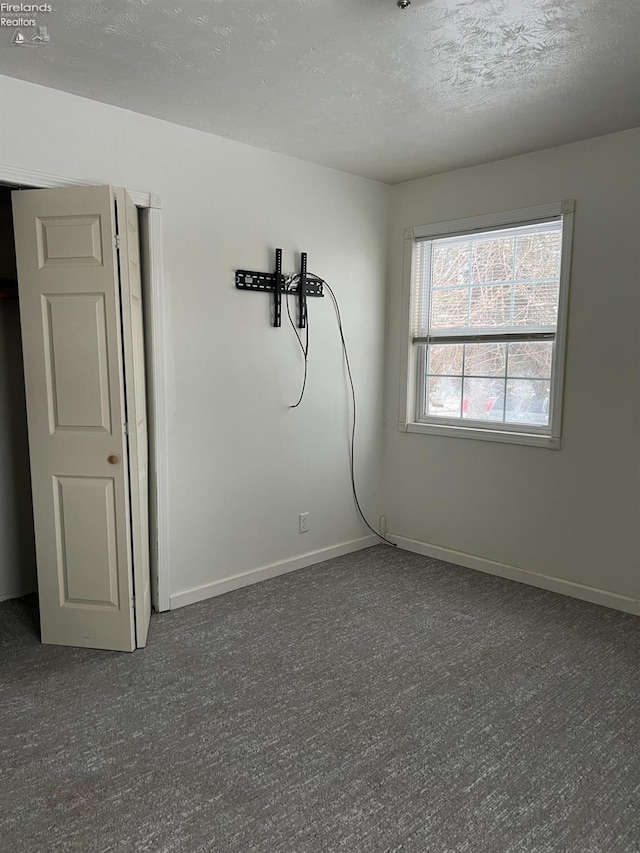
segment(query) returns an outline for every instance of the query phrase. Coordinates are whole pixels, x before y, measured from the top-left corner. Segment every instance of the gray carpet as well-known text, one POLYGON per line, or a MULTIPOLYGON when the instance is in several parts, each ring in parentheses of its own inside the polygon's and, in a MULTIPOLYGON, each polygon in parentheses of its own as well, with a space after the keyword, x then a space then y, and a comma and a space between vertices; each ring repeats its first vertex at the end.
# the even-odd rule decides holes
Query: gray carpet
POLYGON ((637 618, 381 546, 153 618, 148 649, 131 655, 39 645, 31 599, 0 604, 1 675, 0 680, 0 849, 5 853, 377 853, 637 853, 640 849, 640 661, 637 618))

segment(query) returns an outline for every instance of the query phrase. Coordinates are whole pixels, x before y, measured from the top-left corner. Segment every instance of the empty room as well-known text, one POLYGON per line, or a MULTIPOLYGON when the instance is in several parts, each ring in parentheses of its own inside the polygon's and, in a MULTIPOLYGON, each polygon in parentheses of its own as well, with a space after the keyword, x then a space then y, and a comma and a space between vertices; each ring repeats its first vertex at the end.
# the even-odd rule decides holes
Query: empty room
POLYGON ((63 0, 59 3, 5 3, 0 10, 0 851, 8 853, 634 853, 640 851, 640 100, 640 4, 635 0, 188 0, 63 0))

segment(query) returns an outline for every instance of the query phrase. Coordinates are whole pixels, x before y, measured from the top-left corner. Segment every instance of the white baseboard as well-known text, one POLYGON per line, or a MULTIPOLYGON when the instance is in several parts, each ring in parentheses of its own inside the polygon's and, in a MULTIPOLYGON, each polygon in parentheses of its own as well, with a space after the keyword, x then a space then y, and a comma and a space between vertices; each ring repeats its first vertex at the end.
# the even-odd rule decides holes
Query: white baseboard
POLYGON ((10 593, 0 593, 0 602, 12 599, 19 598, 26 596, 36 591, 36 590, 32 588, 28 588, 21 591, 14 592, 10 593))
POLYGON ((542 574, 501 563, 474 555, 388 533, 388 538, 400 548, 449 563, 473 569, 522 583, 636 615, 640 615, 640 602, 635 599, 602 589, 592 587, 568 580, 542 574))
POLYGON ((268 579, 322 562, 327 560, 370 547, 379 541, 376 536, 371 535, 334 546, 318 550, 242 573, 181 592, 175 593, 170 596, 170 609, 175 609, 235 590, 268 579))

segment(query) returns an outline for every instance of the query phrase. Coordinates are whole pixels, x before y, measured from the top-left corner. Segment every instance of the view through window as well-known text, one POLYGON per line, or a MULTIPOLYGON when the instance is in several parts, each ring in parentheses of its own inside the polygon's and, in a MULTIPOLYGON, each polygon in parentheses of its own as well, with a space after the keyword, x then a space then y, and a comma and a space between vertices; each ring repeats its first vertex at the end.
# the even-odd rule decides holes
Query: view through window
POLYGON ((504 428, 508 425, 526 426, 532 431, 549 431, 552 405, 562 246, 562 219, 557 218, 550 221, 417 242, 413 302, 413 343, 420 347, 418 378, 418 421, 476 422, 490 428, 504 428))

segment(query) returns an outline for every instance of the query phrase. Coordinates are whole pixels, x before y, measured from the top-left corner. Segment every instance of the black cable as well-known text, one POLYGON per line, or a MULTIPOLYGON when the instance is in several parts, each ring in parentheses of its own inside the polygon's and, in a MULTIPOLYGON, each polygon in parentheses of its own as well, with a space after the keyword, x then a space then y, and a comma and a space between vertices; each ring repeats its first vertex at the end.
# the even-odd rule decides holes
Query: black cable
MULTIPOLYGON (((285 300, 288 317, 303 354, 304 360, 304 374, 302 387, 298 401, 289 408, 295 408, 300 405, 304 396, 307 381, 308 369, 309 335, 309 326, 308 315, 306 319, 306 330, 305 345, 303 345, 301 337, 296 328, 291 315, 289 303, 289 298, 290 291, 287 289, 285 293, 285 300)), ((287 287, 294 282, 296 277, 287 282, 287 287)))
POLYGON ((332 289, 329 284, 316 276, 312 276, 316 279, 321 282, 331 295, 332 300, 336 314, 338 328, 342 345, 343 353, 350 385, 351 391, 353 410, 353 414, 350 445, 350 470, 352 489, 355 502, 358 511, 365 525, 378 537, 391 546, 397 547, 396 543, 391 541, 374 529, 367 519, 361 507, 357 492, 355 476, 355 462, 354 458, 355 452, 356 418, 356 394, 341 317, 339 305, 336 297, 332 289))
POLYGON ((305 349, 300 336, 294 323, 292 319, 288 302, 288 297, 291 291, 288 290, 288 287, 293 284, 298 276, 293 276, 287 280, 286 285, 287 290, 285 291, 287 306, 287 310, 290 322, 304 356, 305 352, 305 349))

